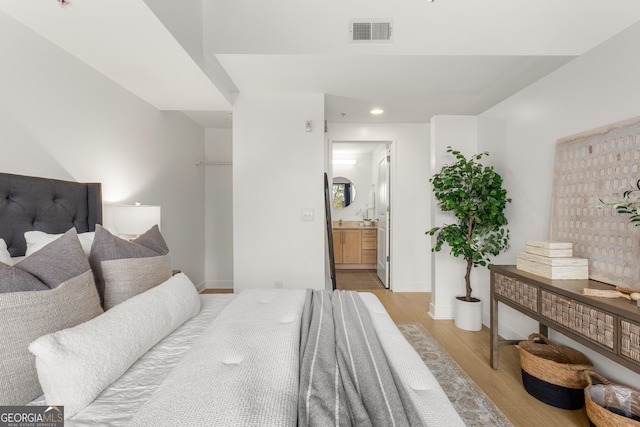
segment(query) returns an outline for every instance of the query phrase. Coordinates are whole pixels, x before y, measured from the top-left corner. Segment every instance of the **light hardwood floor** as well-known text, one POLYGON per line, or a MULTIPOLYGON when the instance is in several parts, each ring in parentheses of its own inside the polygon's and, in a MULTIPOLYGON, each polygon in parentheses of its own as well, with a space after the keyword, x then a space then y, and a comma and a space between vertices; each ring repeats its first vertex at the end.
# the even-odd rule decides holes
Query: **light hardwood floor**
MULTIPOLYGON (((589 422, 584 409, 571 411, 555 408, 539 401, 527 393, 522 384, 518 350, 513 346, 500 346, 499 370, 493 370, 489 364, 489 330, 485 327, 479 332, 469 332, 458 329, 451 320, 434 320, 428 314, 430 293, 394 293, 388 290, 365 290, 376 295, 385 307, 395 323, 421 323, 510 420, 517 427, 543 426, 548 427, 589 426, 589 422)), ((207 290, 206 293, 216 293, 221 291, 207 290)))
POLYGON ((370 290, 379 298, 392 318, 397 323, 419 322, 423 325, 511 421, 516 426, 542 426, 547 427, 588 426, 589 422, 584 409, 571 411, 555 408, 539 401, 527 393, 522 384, 518 349, 513 346, 501 346, 499 359, 500 365, 498 370, 493 370, 489 364, 489 330, 485 327, 479 332, 469 332, 458 329, 451 320, 435 320, 428 315, 428 308, 430 300, 430 293, 396 293, 386 290, 370 290))

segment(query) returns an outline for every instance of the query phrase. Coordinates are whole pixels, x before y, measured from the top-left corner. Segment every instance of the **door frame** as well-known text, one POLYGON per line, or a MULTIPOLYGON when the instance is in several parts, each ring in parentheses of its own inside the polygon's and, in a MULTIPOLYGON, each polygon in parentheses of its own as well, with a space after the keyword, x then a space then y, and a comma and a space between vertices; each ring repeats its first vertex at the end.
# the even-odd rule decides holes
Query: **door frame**
POLYGON ((393 254, 396 253, 395 248, 395 240, 393 231, 395 228, 395 218, 398 216, 393 214, 393 210, 395 205, 396 191, 396 179, 397 143, 397 138, 376 138, 360 139, 338 138, 329 138, 329 148, 327 153, 330 173, 329 176, 329 185, 333 180, 333 168, 332 164, 333 154, 333 144, 337 142, 361 143, 377 143, 388 146, 388 152, 391 157, 390 162, 390 185, 389 189, 390 193, 389 204, 389 208, 391 211, 389 226, 389 253, 390 259, 388 267, 389 269, 389 283, 388 289, 393 290, 394 279, 393 254))

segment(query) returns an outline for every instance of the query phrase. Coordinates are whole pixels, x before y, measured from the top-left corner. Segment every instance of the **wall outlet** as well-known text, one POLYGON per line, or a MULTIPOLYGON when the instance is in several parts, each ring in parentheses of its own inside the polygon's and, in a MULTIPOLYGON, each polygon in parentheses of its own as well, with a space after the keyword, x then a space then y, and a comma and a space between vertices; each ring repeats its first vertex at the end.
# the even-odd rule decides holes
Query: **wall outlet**
POLYGON ((275 280, 274 283, 274 287, 277 288, 283 288, 283 281, 281 280, 275 280))
POLYGON ((301 212, 301 217, 302 221, 313 221, 314 219, 314 210, 312 209, 302 209, 301 212))

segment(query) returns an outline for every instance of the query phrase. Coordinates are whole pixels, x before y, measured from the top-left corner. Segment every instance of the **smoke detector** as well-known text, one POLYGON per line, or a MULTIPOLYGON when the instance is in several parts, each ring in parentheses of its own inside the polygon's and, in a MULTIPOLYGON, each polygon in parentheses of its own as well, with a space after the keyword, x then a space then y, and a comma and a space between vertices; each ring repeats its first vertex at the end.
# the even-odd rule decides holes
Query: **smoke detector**
POLYGON ((351 19, 349 27, 349 38, 352 43, 374 43, 384 42, 388 43, 392 42, 392 19, 351 19))

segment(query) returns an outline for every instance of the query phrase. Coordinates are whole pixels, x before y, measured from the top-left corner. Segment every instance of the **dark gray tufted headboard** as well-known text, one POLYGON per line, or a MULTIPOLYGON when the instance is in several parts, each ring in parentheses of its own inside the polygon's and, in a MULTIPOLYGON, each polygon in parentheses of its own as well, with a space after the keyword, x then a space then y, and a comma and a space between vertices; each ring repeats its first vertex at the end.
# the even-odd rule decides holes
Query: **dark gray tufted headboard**
POLYGON ((12 257, 24 255, 26 248, 24 237, 26 231, 37 230, 52 234, 63 233, 73 227, 77 228, 78 233, 96 230, 94 225, 102 223, 102 208, 101 183, 81 183, 43 178, 0 173, 0 238, 4 239, 12 257))

